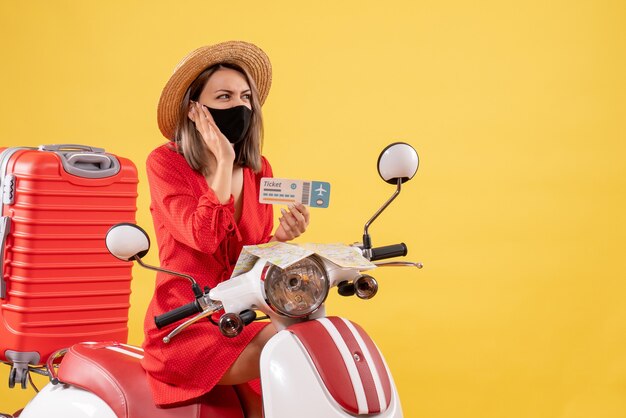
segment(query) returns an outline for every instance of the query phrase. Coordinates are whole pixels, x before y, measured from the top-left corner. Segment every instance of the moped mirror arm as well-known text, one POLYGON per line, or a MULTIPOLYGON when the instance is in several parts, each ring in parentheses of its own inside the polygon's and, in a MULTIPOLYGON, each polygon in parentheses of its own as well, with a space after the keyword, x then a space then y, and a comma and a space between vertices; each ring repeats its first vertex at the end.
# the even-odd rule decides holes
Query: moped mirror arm
POLYGON ((176 272, 162 268, 158 268, 144 263, 138 255, 136 255, 132 258, 139 263, 138 264, 147 269, 159 272, 162 272, 176 276, 188 279, 192 283, 192 287, 195 297, 198 298, 202 297, 204 293, 203 293, 198 284, 193 277, 185 274, 176 272))
POLYGON ((148 252, 150 248, 150 240, 147 232, 137 225, 132 223, 119 223, 112 226, 108 231, 105 238, 105 245, 110 254, 122 261, 135 261, 141 266, 147 269, 172 275, 185 278, 191 282, 193 291, 196 298, 200 298, 204 295, 194 278, 188 275, 145 264, 141 260, 148 252))
POLYGON ((364 227, 363 242, 363 253, 366 258, 371 259, 371 248, 372 250, 371 238, 369 234, 369 227, 378 217, 397 197, 401 191, 402 178, 397 178, 397 187, 394 193, 378 210, 366 223, 364 227))

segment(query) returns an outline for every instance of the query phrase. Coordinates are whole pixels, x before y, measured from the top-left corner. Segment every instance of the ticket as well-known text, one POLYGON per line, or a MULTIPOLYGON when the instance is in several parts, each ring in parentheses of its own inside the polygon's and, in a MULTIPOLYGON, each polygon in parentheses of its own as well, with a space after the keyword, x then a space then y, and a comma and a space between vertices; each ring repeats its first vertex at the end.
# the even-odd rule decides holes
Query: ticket
POLYGON ((310 207, 327 208, 329 204, 330 192, 330 183, 318 181, 311 181, 287 179, 265 177, 261 179, 259 199, 259 203, 274 204, 280 204, 301 203, 310 207))

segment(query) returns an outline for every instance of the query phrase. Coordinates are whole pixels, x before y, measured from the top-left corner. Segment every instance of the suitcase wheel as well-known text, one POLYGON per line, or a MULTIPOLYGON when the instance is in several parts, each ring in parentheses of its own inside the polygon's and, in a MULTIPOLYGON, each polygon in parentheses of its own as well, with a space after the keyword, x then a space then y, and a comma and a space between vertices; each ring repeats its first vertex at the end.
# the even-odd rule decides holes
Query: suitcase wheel
MULTIPOLYGON (((14 388, 15 386, 16 380, 18 377, 17 375, 18 369, 14 367, 12 367, 10 372, 9 379, 9 388, 14 388)), ((26 370, 23 370, 19 377, 20 383, 22 389, 26 389, 27 387, 27 380, 29 372, 27 368, 26 370)))

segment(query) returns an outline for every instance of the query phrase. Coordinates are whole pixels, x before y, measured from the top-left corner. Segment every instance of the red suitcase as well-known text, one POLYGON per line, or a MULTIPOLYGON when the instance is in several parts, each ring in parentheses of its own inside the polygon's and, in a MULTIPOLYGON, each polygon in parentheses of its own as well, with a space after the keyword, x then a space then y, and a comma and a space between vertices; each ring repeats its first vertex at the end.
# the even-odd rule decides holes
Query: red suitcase
POLYGON ((107 252, 104 237, 111 225, 121 222, 135 222, 138 177, 134 164, 129 160, 106 153, 101 149, 79 145, 48 145, 37 148, 0 148, 0 178, 2 185, 2 214, 0 229, 2 259, 0 279, 0 359, 12 364, 10 387, 18 380, 25 386, 27 365, 44 364, 51 353, 81 341, 98 341, 111 340, 126 342, 132 264, 115 259, 107 252))

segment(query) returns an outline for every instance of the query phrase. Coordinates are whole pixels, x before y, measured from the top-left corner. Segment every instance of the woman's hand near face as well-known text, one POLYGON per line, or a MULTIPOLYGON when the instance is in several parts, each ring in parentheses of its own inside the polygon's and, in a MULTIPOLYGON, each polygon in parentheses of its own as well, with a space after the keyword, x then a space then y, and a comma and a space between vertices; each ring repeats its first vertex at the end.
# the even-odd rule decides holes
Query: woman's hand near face
POLYGON ((191 102, 190 105, 188 116, 194 123, 208 148, 215 158, 217 163, 211 174, 207 179, 209 186, 215 193, 220 203, 225 204, 230 199, 231 193, 233 171, 233 167, 235 156, 235 152, 233 147, 226 137, 222 134, 216 125, 209 111, 203 106, 197 102, 191 102))
POLYGON ((225 163, 232 164, 235 158, 235 152, 233 146, 225 136, 221 132, 215 123, 208 109, 204 106, 197 102, 190 102, 190 107, 188 116, 194 123, 198 131, 201 135, 208 148, 215 157, 218 165, 225 163))
POLYGON ((284 242, 292 240, 304 233, 309 223, 310 215, 308 208, 300 203, 295 205, 290 205, 287 210, 281 208, 281 212, 282 216, 279 219, 280 224, 275 233, 273 240, 284 242))

